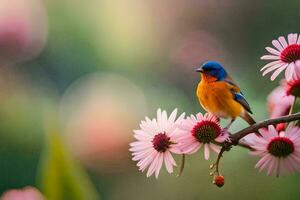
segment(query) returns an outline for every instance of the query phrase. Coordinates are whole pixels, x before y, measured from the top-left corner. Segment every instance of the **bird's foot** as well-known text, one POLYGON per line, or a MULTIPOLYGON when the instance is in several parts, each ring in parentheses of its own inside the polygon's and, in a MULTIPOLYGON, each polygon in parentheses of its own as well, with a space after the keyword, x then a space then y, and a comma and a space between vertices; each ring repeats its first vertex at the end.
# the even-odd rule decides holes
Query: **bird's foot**
POLYGON ((228 135, 230 136, 226 139, 233 145, 237 145, 238 143, 235 138, 234 135, 228 135))
POLYGON ((234 140, 234 136, 232 135, 228 135, 230 136, 226 139, 230 142, 232 142, 234 140))
POLYGON ((233 118, 230 122, 224 129, 228 131, 235 120, 235 118, 233 118))
POLYGON ((232 123, 229 123, 224 129, 228 131, 229 131, 230 127, 231 127, 232 123))
POLYGON ((224 142, 223 145, 223 147, 225 151, 229 151, 230 150, 232 146, 232 142, 229 136, 224 142))

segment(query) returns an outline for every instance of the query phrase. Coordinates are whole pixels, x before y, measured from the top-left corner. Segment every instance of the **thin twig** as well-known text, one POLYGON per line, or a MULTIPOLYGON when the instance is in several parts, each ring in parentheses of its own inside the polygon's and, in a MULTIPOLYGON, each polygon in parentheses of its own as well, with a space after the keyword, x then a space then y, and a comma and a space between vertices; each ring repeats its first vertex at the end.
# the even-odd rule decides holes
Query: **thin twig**
POLYGON ((211 173, 217 173, 218 176, 219 174, 219 166, 220 160, 224 152, 225 151, 229 151, 230 149, 233 145, 237 145, 246 148, 250 150, 254 150, 253 148, 246 144, 242 141, 240 141, 241 139, 249 134, 253 133, 257 133, 260 128, 262 128, 266 127, 270 125, 273 125, 295 121, 300 119, 300 112, 297 113, 284 116, 278 118, 270 119, 269 119, 259 122, 248 127, 234 134, 230 134, 230 139, 229 141, 227 140, 221 144, 217 144, 221 146, 222 146, 221 151, 219 152, 217 160, 215 164, 213 164, 211 168, 215 167, 215 171, 211 173))
POLYGON ((219 170, 219 163, 222 156, 225 150, 225 147, 223 146, 220 151, 218 155, 217 160, 215 165, 216 167, 216 171, 214 171, 218 174, 216 175, 220 175, 219 170))
POLYGON ((260 128, 262 128, 266 127, 270 125, 275 125, 277 124, 289 122, 299 120, 300 118, 300 112, 297 113, 272 119, 268 119, 257 123, 250 126, 240 131, 239 131, 231 136, 232 145, 238 145, 239 140, 249 134, 257 132, 260 128))

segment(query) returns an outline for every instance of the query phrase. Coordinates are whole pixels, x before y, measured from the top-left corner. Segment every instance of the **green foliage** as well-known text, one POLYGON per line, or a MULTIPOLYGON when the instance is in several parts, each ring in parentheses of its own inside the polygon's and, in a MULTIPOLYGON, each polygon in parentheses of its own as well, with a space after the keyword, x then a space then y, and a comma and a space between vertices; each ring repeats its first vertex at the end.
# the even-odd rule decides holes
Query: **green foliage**
POLYGON ((41 190, 46 197, 50 200, 63 200, 67 199, 78 200, 99 200, 100 198, 97 193, 94 187, 86 173, 80 167, 72 158, 68 151, 65 149, 61 137, 61 135, 56 132, 49 132, 47 139, 47 144, 46 149, 43 155, 38 182, 39 182, 41 186, 41 190))

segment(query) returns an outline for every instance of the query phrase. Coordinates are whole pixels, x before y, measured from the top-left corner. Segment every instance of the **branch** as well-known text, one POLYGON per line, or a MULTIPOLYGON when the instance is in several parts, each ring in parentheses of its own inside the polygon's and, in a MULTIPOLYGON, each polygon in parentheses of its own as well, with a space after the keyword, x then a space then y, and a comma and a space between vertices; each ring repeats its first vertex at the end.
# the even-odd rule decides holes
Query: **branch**
POLYGON ((225 147, 222 147, 218 155, 218 157, 215 165, 216 167, 216 171, 215 171, 219 177, 220 174, 219 171, 219 163, 222 156, 225 150, 225 147))
POLYGON ((248 150, 253 151, 254 149, 250 146, 247 144, 243 142, 242 141, 241 139, 238 144, 239 147, 242 147, 248 149, 248 150))
POLYGON ((218 176, 220 175, 219 168, 219 164, 224 152, 227 151, 229 151, 231 148, 233 144, 228 141, 224 141, 226 142, 222 143, 222 147, 218 155, 217 160, 215 163, 210 166, 210 169, 215 170, 211 172, 210 175, 218 174, 216 175, 218 176))
POLYGON ((219 163, 224 151, 229 151, 232 146, 234 145, 238 145, 242 147, 246 148, 250 150, 253 150, 250 146, 245 143, 239 141, 241 140, 241 139, 249 134, 253 133, 257 133, 260 128, 262 128, 266 127, 270 125, 274 125, 282 123, 290 122, 298 120, 300 120, 300 112, 297 113, 284 116, 278 118, 270 119, 269 119, 256 123, 234 134, 230 134, 230 140, 222 143, 218 143, 218 145, 222 146, 222 148, 218 155, 218 157, 216 163, 211 166, 211 168, 215 168, 215 171, 212 172, 212 174, 217 173, 218 176, 219 174, 219 163))
POLYGON ((182 154, 182 158, 181 163, 180 170, 177 176, 178 177, 180 177, 182 175, 185 165, 185 154, 182 154))
POLYGON ((282 123, 290 122, 298 120, 300 120, 300 112, 297 113, 272 119, 268 119, 257 123, 250 126, 240 131, 239 131, 231 136, 231 140, 233 145, 237 145, 240 139, 251 133, 255 133, 261 128, 262 128, 266 127, 270 125, 274 125, 282 123))

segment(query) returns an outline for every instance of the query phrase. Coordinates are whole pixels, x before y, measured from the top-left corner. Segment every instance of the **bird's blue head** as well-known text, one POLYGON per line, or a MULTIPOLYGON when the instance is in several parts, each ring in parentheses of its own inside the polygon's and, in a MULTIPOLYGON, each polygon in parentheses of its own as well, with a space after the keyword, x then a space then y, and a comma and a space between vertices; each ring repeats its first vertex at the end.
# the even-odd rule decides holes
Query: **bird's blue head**
POLYGON ((220 63, 213 61, 209 61, 205 63, 202 66, 196 70, 198 72, 209 75, 214 77, 219 81, 223 80, 227 77, 227 73, 220 63))

